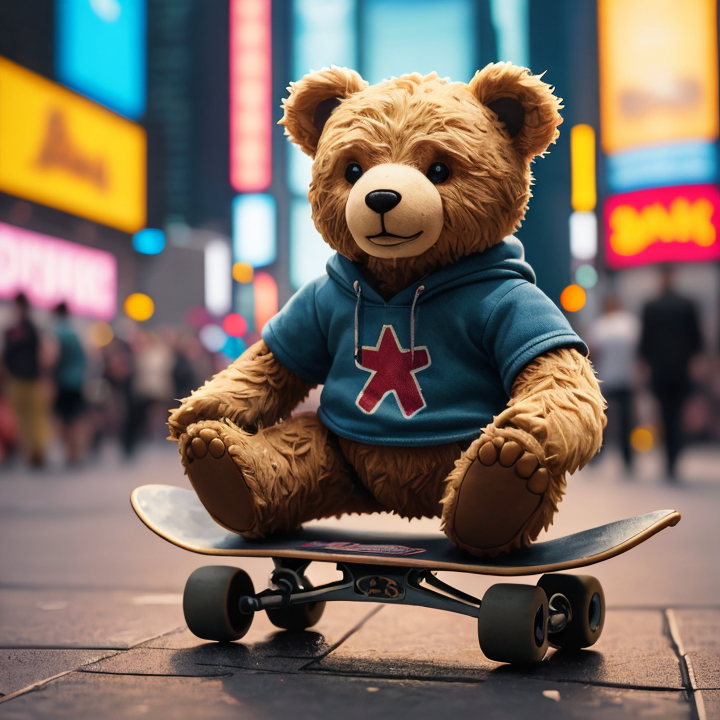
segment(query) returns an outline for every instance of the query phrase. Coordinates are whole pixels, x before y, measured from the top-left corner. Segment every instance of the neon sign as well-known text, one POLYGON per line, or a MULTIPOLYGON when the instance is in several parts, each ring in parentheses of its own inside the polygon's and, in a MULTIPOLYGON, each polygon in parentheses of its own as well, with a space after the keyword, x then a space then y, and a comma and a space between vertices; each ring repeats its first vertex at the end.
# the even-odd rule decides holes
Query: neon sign
POLYGON ((37 202, 129 232, 136 232, 146 225, 146 135, 141 127, 70 91, 0 57, 0 191, 37 202))
POLYGON ((0 222, 0 297, 11 298, 23 291, 34 306, 49 309, 64 301, 72 313, 109 321, 115 316, 117 305, 116 289, 117 265, 115 257, 110 253, 5 224, 0 222))
POLYGON ((271 0, 231 0, 230 5, 230 181, 233 188, 239 192, 258 192, 268 188, 272 179, 272 47, 271 0))
POLYGON ((696 185, 645 190, 614 196, 605 204, 606 256, 608 266, 615 269, 651 263, 666 262, 684 262, 716 260, 720 258, 720 192, 715 185, 696 185))

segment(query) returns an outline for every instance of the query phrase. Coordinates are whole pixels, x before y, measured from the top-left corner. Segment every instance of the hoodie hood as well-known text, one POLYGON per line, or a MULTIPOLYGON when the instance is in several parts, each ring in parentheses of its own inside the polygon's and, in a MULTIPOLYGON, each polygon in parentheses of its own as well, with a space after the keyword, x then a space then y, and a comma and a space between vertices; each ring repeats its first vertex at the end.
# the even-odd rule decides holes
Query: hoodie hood
POLYGON ((486 280, 509 279, 520 279, 535 284, 536 280, 535 274, 530 265, 525 262, 523 244, 516 238, 510 235, 496 245, 482 252, 466 256, 455 263, 444 267, 409 286, 387 301, 382 298, 361 274, 357 265, 337 252, 328 261, 326 267, 328 276, 339 285, 341 289, 355 297, 359 287, 364 301, 394 306, 412 306, 415 302, 419 304, 437 294, 463 285, 472 284, 486 280), (422 293, 417 292, 422 285, 422 293))

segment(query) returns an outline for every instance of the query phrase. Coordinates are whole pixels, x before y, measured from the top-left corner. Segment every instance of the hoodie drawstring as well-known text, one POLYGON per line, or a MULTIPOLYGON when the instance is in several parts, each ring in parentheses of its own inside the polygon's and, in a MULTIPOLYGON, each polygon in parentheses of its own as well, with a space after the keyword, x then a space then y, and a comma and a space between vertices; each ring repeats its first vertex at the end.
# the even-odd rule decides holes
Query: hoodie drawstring
MULTIPOLYGON (((354 356, 357 363, 362 363, 361 352, 359 348, 359 312, 362 299, 361 294, 361 287, 359 281, 356 280, 353 285, 357 298, 355 306, 354 319, 354 356)), ((421 293, 425 290, 425 286, 421 285, 416 290, 412 304, 411 309, 410 338, 411 342, 411 365, 414 361, 415 323, 415 310, 418 299, 421 293)))
POLYGON ((359 309, 361 301, 361 289, 359 281, 356 280, 353 285, 357 296, 357 301, 356 301, 354 317, 355 321, 354 328, 354 356, 357 363, 361 363, 362 360, 359 354, 358 346, 359 334, 359 309))
POLYGON ((415 293, 411 309, 411 324, 410 328, 411 344, 411 367, 414 363, 414 350, 415 328, 415 310, 416 304, 420 294, 424 291, 425 287, 424 285, 420 285, 417 289, 415 293))

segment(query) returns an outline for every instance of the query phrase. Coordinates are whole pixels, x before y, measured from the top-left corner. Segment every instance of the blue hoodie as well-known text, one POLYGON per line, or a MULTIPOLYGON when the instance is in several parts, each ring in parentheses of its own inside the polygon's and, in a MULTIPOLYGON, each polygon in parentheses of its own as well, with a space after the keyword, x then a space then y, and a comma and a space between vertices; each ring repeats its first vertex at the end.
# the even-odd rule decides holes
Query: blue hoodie
POLYGON ((327 275, 306 284, 265 327, 261 335, 280 363, 312 384, 324 384, 318 414, 324 424, 340 436, 366 444, 416 446, 470 441, 505 408, 516 376, 534 358, 554 348, 571 347, 586 355, 588 350, 556 306, 536 287, 533 269, 525 262, 523 246, 516 238, 508 238, 484 252, 467 256, 408 287, 386 302, 365 280, 354 263, 337 253, 327 262, 327 275))

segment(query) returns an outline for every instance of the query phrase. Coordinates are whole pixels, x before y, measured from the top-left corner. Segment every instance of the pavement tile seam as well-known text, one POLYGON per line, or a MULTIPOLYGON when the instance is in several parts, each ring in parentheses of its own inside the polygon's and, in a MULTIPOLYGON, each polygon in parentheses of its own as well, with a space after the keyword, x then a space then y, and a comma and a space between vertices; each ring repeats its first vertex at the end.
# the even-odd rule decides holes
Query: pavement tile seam
MULTIPOLYGON (((165 673, 141 672, 106 671, 80 668, 73 672, 96 675, 119 676, 125 676, 142 678, 149 677, 174 678, 203 678, 207 677, 216 678, 229 677, 234 674, 230 671, 211 675, 199 675, 197 676, 185 674, 171 674, 165 673)), ((225 666, 214 665, 210 667, 223 667, 225 666)))
MULTIPOLYGON (((313 663, 301 669, 306 672, 339 677, 354 677, 368 679, 381 679, 386 680, 393 679, 397 680, 448 683, 480 684, 488 681, 488 677, 475 679, 467 676, 435 676, 402 674, 365 673, 361 671, 345 672, 334 669, 330 670, 323 667, 312 667, 313 663)), ((616 683, 581 679, 576 680, 564 678, 535 677, 531 674, 518 672, 514 677, 520 680, 534 680, 561 684, 579 685, 635 691, 670 693, 687 692, 684 688, 665 686, 616 683)))
POLYGON ((341 636, 339 640, 329 647, 321 654, 316 657, 312 658, 304 665, 299 668, 300 672, 314 663, 319 662, 328 656, 345 642, 354 634, 360 630, 368 621, 385 609, 383 605, 381 605, 372 610, 358 621, 353 627, 341 636))
POLYGON ((80 671, 84 667, 92 665, 103 660, 105 660, 118 654, 123 651, 115 651, 100 660, 94 660, 71 669, 62 672, 34 683, 26 687, 6 695, 0 696, 0 704, 11 700, 19 696, 27 694, 36 690, 52 682, 62 678, 70 674, 80 671))
POLYGON ((666 628, 673 647, 677 655, 683 681, 687 693, 693 720, 706 720, 706 714, 704 702, 701 691, 698 689, 692 664, 685 650, 676 616, 672 608, 667 608, 665 612, 666 628))

